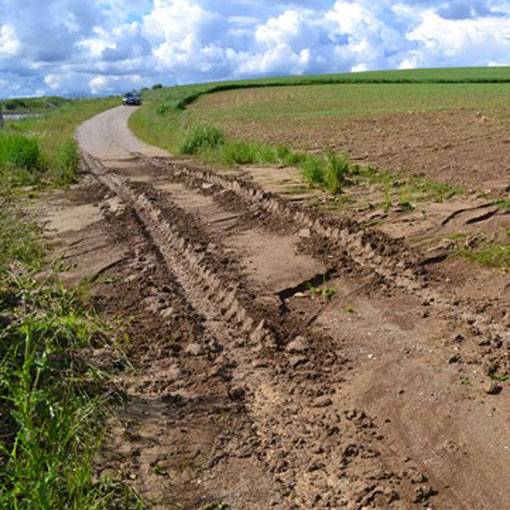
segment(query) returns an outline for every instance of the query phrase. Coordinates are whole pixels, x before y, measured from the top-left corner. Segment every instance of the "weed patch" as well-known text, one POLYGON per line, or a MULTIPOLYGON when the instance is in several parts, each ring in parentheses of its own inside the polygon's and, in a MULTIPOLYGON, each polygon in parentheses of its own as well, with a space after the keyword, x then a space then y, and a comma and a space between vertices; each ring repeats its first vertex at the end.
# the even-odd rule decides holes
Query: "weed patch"
POLYGON ((90 366, 80 353, 83 348, 104 345, 107 341, 103 327, 90 309, 83 304, 77 291, 65 289, 55 280, 48 280, 42 284, 30 277, 6 273, 0 281, 0 321, 3 327, 0 333, 0 397, 4 403, 0 415, 1 442, 0 447, 0 507, 22 509, 65 509, 85 510, 96 508, 141 508, 138 497, 107 479, 93 481, 92 459, 101 442, 103 421, 108 409, 104 388, 105 374, 90 366), (128 504, 121 507, 122 501, 123 497, 128 504))
POLYGON ((40 228, 35 222, 30 220, 21 210, 13 205, 9 196, 0 196, 2 202, 0 205, 0 274, 7 269, 8 264, 21 264, 32 267, 38 267, 43 259, 43 252, 39 237, 40 233, 40 228))
POLYGON ((474 250, 467 248, 463 248, 458 251, 458 255, 463 258, 473 261, 485 266, 495 268, 510 268, 510 245, 493 244, 486 247, 474 250))
POLYGON ((0 133, 0 186, 7 184, 16 186, 39 185, 65 186, 75 181, 79 160, 79 152, 77 143, 74 138, 74 133, 79 124, 93 116, 120 103, 119 98, 103 98, 99 99, 67 101, 61 107, 39 117, 26 118, 15 122, 9 122, 4 132, 0 133))
POLYGON ((0 185, 30 185, 38 182, 42 166, 40 149, 38 141, 34 138, 19 134, 2 131, 0 134, 0 185))
POLYGON ((197 154, 205 149, 215 148, 224 144, 224 136, 220 130, 212 126, 204 125, 197 125, 188 130, 184 140, 180 147, 180 152, 191 155, 197 154))
POLYGON ((310 286, 309 288, 310 292, 314 295, 320 296, 324 301, 329 301, 334 297, 336 293, 336 289, 332 287, 318 287, 310 286))

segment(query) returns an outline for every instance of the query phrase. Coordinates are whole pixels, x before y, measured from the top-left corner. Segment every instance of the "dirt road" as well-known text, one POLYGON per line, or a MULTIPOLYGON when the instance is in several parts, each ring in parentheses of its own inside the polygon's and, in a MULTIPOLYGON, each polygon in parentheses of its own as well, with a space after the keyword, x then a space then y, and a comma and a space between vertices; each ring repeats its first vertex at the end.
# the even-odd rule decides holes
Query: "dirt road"
MULTIPOLYGON (((85 172, 91 172, 80 187, 80 207, 92 207, 100 215, 60 237, 66 250, 91 227, 109 241, 94 253, 103 263, 84 262, 83 251, 74 251, 74 260, 117 282, 105 290, 107 307, 130 320, 135 339, 127 352, 133 369, 118 372, 118 383, 128 395, 128 402, 112 422, 100 469, 122 474, 154 508, 311 509, 506 509, 510 495, 510 389, 507 382, 510 317, 505 299, 457 293, 444 273, 422 265, 423 255, 377 231, 364 229, 354 221, 335 218, 274 194, 233 173, 214 172, 191 161, 180 161, 133 138, 126 125, 131 109, 119 107, 88 121, 78 130, 85 172)), ((69 199, 62 215, 69 215, 78 202, 69 199)))

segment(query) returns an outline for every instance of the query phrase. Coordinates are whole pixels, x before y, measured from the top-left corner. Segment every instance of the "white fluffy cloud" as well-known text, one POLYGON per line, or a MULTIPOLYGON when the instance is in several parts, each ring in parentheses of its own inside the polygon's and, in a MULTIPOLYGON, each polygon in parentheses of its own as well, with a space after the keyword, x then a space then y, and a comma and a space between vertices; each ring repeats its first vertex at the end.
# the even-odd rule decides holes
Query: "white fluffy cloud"
POLYGON ((294 75, 325 72, 358 71, 392 68, 480 65, 501 65, 510 63, 510 5, 508 0, 272 0, 116 0, 45 0, 43 16, 40 0, 24 0, 22 10, 18 0, 0 0, 0 95, 7 96, 47 93, 78 93, 107 94, 160 82, 167 84, 273 75, 294 75))

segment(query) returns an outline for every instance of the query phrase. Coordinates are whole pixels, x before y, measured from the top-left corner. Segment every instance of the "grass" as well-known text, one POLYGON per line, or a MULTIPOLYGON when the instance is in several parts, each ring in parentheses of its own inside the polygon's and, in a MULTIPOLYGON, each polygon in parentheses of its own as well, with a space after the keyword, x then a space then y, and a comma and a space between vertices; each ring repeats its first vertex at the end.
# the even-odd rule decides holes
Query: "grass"
POLYGON ((111 345, 112 332, 87 304, 83 285, 65 289, 54 274, 42 281, 35 279, 34 272, 46 267, 39 226, 18 208, 12 196, 8 195, 0 204, 0 400, 0 508, 21 510, 46 509, 98 510, 103 509, 133 510, 143 508, 138 497, 122 484, 109 478, 94 479, 92 460, 98 449, 103 435, 104 419, 113 400, 106 386, 107 375, 88 363, 82 353, 83 349, 111 345))
POLYGON ((3 402, 0 418, 1 441, 0 448, 0 507, 18 509, 49 509, 142 508, 136 496, 109 479, 94 481, 91 462, 101 442, 104 418, 108 411, 109 398, 105 395, 104 380, 107 376, 88 364, 80 353, 83 348, 93 346, 98 347, 108 343, 107 331, 90 308, 85 305, 76 289, 65 289, 55 280, 49 280, 41 284, 29 276, 9 273, 0 280, 0 319, 3 325, 0 335, 0 397, 3 402))
POLYGON ((510 200, 498 200, 493 203, 493 205, 506 212, 510 212, 510 200))
POLYGON ((300 170, 304 180, 311 184, 327 190, 332 193, 339 193, 346 182, 346 176, 353 171, 347 154, 337 154, 330 148, 326 147, 322 153, 316 154, 293 151, 287 147, 281 146, 271 146, 255 142, 250 142, 238 140, 227 140, 222 131, 213 126, 199 124, 185 131, 183 140, 179 148, 180 153, 191 155, 198 155, 211 162, 231 166, 253 164, 283 164, 287 166, 297 166, 300 170))
POLYGON ((40 227, 19 205, 28 193, 24 186, 61 186, 73 181, 78 161, 78 151, 73 136, 74 128, 85 119, 119 101, 108 99, 70 103, 46 116, 12 123, 0 136, 0 400, 0 508, 19 510, 135 510, 143 508, 140 499, 122 482, 106 477, 94 476, 93 460, 102 441, 105 420, 115 399, 108 384, 108 374, 87 362, 86 350, 100 348, 119 349, 117 329, 103 323, 88 302, 82 285, 66 288, 58 281, 58 275, 47 266, 40 227), (43 270, 51 275, 43 280, 38 275, 43 270))
POLYGON ((461 248, 458 252, 458 256, 468 260, 476 262, 484 266, 493 268, 504 269, 510 268, 510 245, 495 243, 488 246, 477 249, 461 248))
POLYGON ((0 195, 1 202, 0 205, 0 272, 11 264, 15 263, 34 268, 39 267, 43 260, 43 248, 40 241, 40 229, 38 225, 18 208, 14 205, 9 197, 0 195))
POLYGON ((38 117, 25 118, 18 121, 9 123, 4 131, 0 133, 0 187, 26 185, 44 185, 65 186, 75 181, 79 158, 79 150, 74 135, 76 128, 87 119, 99 113, 121 103, 119 98, 112 97, 96 99, 70 101, 55 110, 38 117))
POLYGON ((10 132, 0 131, 0 179, 4 184, 13 185, 28 185, 37 184, 43 169, 41 158, 41 152, 37 139, 10 132))
POLYGON ((309 289, 311 293, 311 294, 319 296, 325 301, 328 302, 334 297, 336 293, 336 289, 332 287, 317 287, 310 285, 309 289))

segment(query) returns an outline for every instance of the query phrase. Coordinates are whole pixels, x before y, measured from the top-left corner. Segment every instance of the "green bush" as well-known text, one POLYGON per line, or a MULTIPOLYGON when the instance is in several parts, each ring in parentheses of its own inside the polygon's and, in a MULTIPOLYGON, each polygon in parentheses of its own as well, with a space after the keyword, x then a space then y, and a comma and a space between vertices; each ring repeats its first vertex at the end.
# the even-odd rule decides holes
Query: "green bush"
POLYGON ((219 129, 212 126, 204 125, 199 125, 194 127, 193 127, 186 132, 185 138, 179 149, 181 153, 193 155, 199 152, 200 150, 214 148, 224 143, 224 135, 219 129))

